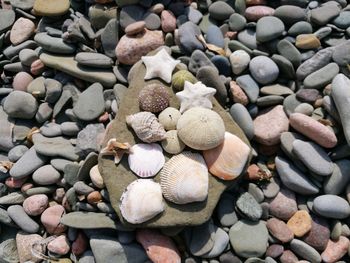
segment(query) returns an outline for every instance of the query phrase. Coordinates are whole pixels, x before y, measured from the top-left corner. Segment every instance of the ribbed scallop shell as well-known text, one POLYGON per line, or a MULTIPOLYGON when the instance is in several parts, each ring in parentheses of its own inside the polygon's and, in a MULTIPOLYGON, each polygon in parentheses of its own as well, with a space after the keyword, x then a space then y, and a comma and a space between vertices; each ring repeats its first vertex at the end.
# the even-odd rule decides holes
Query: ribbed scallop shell
POLYGON ((166 131, 167 130, 175 130, 176 128, 177 123, 181 115, 180 111, 172 107, 168 107, 161 112, 158 117, 159 122, 162 124, 166 131))
POLYGON ((140 179, 135 181, 134 181, 127 186, 126 191, 122 194, 121 199, 120 210, 123 217, 130 223, 135 224, 139 224, 147 221, 164 211, 164 205, 163 201, 161 188, 159 184, 155 182, 151 179, 140 179))
POLYGON ((209 109, 205 108, 198 107, 194 107, 186 111, 180 118, 177 124, 177 129, 179 138, 188 146, 194 149, 199 150, 206 150, 211 149, 219 145, 223 142, 224 138, 225 130, 225 126, 223 121, 219 114, 209 109))
POLYGON ((155 115, 149 112, 140 112, 135 114, 127 116, 126 119, 127 124, 132 127, 136 134, 138 138, 144 142, 150 143, 158 141, 160 141, 166 138, 165 136, 166 132, 163 127, 158 121, 158 120, 155 115))
POLYGON ((170 98, 169 94, 167 90, 164 86, 154 83, 146 86, 140 91, 138 99, 140 108, 144 111, 148 111, 153 113, 157 113, 162 111, 163 110, 168 107, 169 103, 169 98, 170 98))
POLYGON ((242 172, 248 160, 250 152, 250 148, 238 137, 226 131, 224 142, 218 146, 214 148, 209 150, 203 151, 204 158, 207 165, 209 169, 210 173, 219 178, 225 180, 232 180, 239 176, 242 172))
POLYGON ((151 177, 157 174, 164 165, 165 161, 165 158, 163 154, 162 147, 155 143, 150 144, 137 144, 131 147, 130 152, 128 158, 128 163, 130 168, 134 173, 140 177, 144 178, 151 177))
POLYGON ((171 130, 166 133, 166 139, 161 142, 161 144, 165 152, 172 154, 178 154, 182 152, 185 147, 185 145, 180 139, 177 134, 177 131, 175 130, 171 130))
POLYGON ((207 198, 208 192, 208 169, 202 156, 198 153, 184 152, 183 153, 173 156, 164 166, 160 174, 160 182, 163 194, 166 199, 177 204, 185 204, 194 202, 203 201, 207 198))

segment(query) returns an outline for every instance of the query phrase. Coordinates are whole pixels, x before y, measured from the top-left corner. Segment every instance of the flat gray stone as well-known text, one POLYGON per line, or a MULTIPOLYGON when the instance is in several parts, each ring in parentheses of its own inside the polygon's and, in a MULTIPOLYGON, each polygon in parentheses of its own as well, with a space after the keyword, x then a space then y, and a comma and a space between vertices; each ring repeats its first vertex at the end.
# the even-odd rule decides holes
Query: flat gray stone
POLYGON ((262 209, 260 205, 250 193, 246 192, 237 199, 236 206, 242 214, 243 213, 249 219, 253 221, 259 221, 262 215, 262 209))
POLYGON ((26 214, 22 206, 18 205, 13 205, 9 207, 8 207, 7 211, 12 220, 24 231, 31 234, 36 233, 39 231, 39 225, 30 217, 26 214))
POLYGON ((248 97, 250 102, 254 104, 257 100, 259 95, 259 87, 255 80, 249 75, 240 75, 236 80, 237 84, 242 88, 248 97))
POLYGON ((15 13, 13 10, 9 10, 1 9, 0 12, 0 34, 4 32, 12 26, 12 25, 15 21, 15 13))
POLYGON ((92 152, 98 152, 100 151, 105 132, 105 129, 103 124, 88 124, 86 127, 79 132, 77 138, 76 151, 79 155, 84 156, 92 152))
POLYGON ((19 259, 17 249, 16 241, 14 238, 10 238, 8 239, 7 239, 0 244, 0 262, 3 263, 15 263, 19 262, 19 259))
POLYGON ((285 27, 283 23, 279 18, 272 16, 266 16, 259 19, 256 26, 256 37, 257 41, 261 42, 265 42, 270 41, 281 36, 283 32, 285 29, 285 27))
POLYGON ((321 6, 317 8, 311 10, 311 16, 310 18, 312 22, 320 26, 326 25, 329 21, 339 15, 339 14, 341 10, 339 6, 334 2, 329 4, 324 4, 321 6))
POLYGON ((230 114, 233 119, 240 127, 243 131, 247 137, 248 139, 252 139, 254 136, 254 126, 253 121, 247 109, 243 105, 239 103, 236 103, 230 107, 230 114))
POLYGON ((279 69, 275 62, 271 59, 269 57, 263 56, 257 56, 252 59, 249 64, 249 69, 251 74, 256 81, 261 84, 268 84, 274 82, 277 78, 279 74, 279 69))
POLYGON ((298 239, 293 239, 290 243, 291 250, 296 254, 302 258, 311 262, 320 263, 322 260, 321 255, 317 252, 318 251, 306 243, 298 239))
POLYGON ((14 120, 10 118, 6 112, 4 111, 2 106, 0 106, 0 135, 1 133, 0 140, 0 150, 8 152, 10 150, 14 147, 13 136, 14 120))
POLYGON ((34 117, 36 113, 38 108, 38 104, 35 98, 29 93, 22 91, 18 91, 16 90, 12 92, 6 97, 4 104, 4 111, 7 113, 9 117, 15 118, 26 119, 31 119, 34 117))
POLYGON ((99 53, 87 52, 80 52, 76 54, 75 59, 80 65, 92 67, 97 68, 111 68, 113 64, 113 60, 109 57, 105 55, 99 53))
POLYGON ((111 19, 107 24, 104 29, 101 35, 101 40, 105 55, 109 57, 114 59, 116 56, 115 49, 119 40, 119 33, 117 29, 119 25, 119 21, 116 19, 111 19))
POLYGON ((347 218, 350 214, 350 206, 348 202, 344 199, 340 197, 335 195, 328 194, 326 195, 321 195, 317 197, 313 200, 313 210, 318 214, 324 217, 329 218, 338 219, 342 219, 347 218))
POLYGON ((64 42, 62 38, 59 38, 50 36, 46 33, 37 33, 34 38, 35 41, 46 51, 59 54, 71 54, 75 52, 76 48, 73 44, 71 44, 64 42))
POLYGON ((334 163, 334 168, 333 172, 324 182, 323 187, 325 194, 329 194, 338 195, 342 193, 347 185, 350 181, 350 161, 346 159, 342 159, 344 160, 339 160, 334 163))
POLYGON ((48 164, 49 165, 45 165, 39 168, 33 173, 32 178, 35 183, 39 185, 49 185, 57 183, 60 179, 60 174, 52 165, 48 164))
POLYGON ((311 89, 323 89, 327 84, 331 83, 333 79, 339 72, 339 66, 335 63, 329 63, 329 64, 314 72, 305 78, 303 84, 304 84, 304 88, 311 89))
POLYGON ((0 198, 0 205, 9 205, 22 204, 25 199, 25 197, 23 193, 19 192, 13 192, 1 197, 0 198))

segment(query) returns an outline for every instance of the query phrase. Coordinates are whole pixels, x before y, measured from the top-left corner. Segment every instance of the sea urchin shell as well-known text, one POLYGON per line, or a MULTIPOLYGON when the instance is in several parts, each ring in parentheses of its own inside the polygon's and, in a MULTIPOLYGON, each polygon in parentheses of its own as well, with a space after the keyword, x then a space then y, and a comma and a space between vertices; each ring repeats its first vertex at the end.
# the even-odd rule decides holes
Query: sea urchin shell
POLYGON ((154 83, 146 86, 140 91, 138 99, 140 108, 144 111, 148 111, 153 113, 157 113, 163 110, 168 107, 169 103, 169 94, 167 90, 164 86, 154 83))

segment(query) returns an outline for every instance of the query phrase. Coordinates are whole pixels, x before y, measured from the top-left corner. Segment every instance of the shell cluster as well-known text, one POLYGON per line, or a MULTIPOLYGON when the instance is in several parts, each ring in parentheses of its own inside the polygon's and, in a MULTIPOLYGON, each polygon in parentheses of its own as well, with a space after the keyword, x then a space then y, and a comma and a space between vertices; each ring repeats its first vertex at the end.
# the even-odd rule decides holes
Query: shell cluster
POLYGON ((162 111, 163 110, 168 107, 169 103, 169 94, 167 90, 164 86, 157 84, 153 83, 146 86, 141 90, 138 97, 140 109, 144 111, 148 111, 153 113, 157 113, 162 111))

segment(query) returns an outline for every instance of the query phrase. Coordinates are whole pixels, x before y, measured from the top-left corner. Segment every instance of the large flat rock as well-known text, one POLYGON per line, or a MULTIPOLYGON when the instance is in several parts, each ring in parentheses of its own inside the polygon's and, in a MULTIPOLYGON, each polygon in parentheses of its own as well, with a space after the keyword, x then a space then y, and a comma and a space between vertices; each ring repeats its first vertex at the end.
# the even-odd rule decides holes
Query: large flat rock
MULTIPOLYGON (((169 202, 164 199, 165 205, 165 211, 147 222, 133 226, 140 227, 164 227, 200 225, 209 219, 223 191, 228 187, 236 183, 238 181, 223 181, 211 175, 209 177, 209 189, 208 198, 204 201, 183 205, 179 205, 169 202)), ((114 138, 121 142, 128 142, 132 145, 141 142, 126 125, 125 116, 139 112, 138 96, 139 92, 146 84, 153 83, 159 83, 159 79, 155 79, 148 81, 144 81, 144 77, 146 72, 144 65, 139 61, 132 68, 129 75, 129 87, 121 103, 117 116, 110 125, 104 140, 104 147, 109 139, 114 138)), ((130 183, 138 178, 129 168, 127 158, 124 157, 119 165, 115 164, 113 159, 108 156, 103 156, 99 155, 99 168, 109 193, 112 206, 116 211, 122 223, 131 226, 131 225, 124 220, 119 210, 120 198, 123 192, 130 183)), ((227 130, 241 138, 247 145, 251 145, 240 128, 232 119, 228 113, 222 108, 216 100, 213 103, 213 110, 217 112, 223 119, 227 130)), ((169 88, 170 98, 170 107, 179 108, 179 102, 171 88, 166 84, 162 82, 163 85, 169 88)), ((154 179, 157 183, 160 180, 158 172, 154 179)), ((167 159, 171 156, 166 156, 167 159)))

